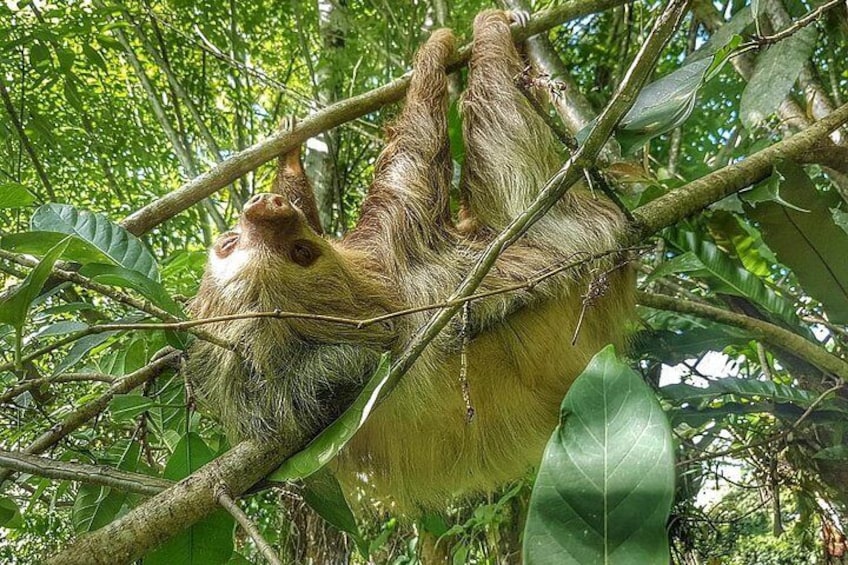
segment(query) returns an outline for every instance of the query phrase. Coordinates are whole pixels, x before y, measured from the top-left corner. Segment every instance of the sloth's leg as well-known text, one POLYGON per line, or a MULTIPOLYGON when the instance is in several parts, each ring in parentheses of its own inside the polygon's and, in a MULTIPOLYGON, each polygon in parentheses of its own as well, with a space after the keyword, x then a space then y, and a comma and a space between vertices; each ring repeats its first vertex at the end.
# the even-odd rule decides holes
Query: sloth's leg
POLYGON ((524 209, 562 162, 557 143, 549 129, 533 109, 515 85, 515 79, 522 71, 522 63, 511 37, 509 14, 502 11, 490 10, 478 14, 474 22, 474 36, 468 83, 462 102, 463 124, 466 154, 461 187, 462 207, 461 215, 464 221, 500 229, 524 209))
POLYGON ((447 81, 444 65, 455 49, 455 38, 450 30, 442 29, 434 32, 416 54, 413 74, 403 110, 395 122, 387 130, 388 143, 376 162, 374 179, 363 204, 360 222, 347 240, 355 245, 375 247, 381 256, 391 255, 401 262, 421 257, 444 243, 450 221, 449 192, 452 168, 447 127, 447 81))

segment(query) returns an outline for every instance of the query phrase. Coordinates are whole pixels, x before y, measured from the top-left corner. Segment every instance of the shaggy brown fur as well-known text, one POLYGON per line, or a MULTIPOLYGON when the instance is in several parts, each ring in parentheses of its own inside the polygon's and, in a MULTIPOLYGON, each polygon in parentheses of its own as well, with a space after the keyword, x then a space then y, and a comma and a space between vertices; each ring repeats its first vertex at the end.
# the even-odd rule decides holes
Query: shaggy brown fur
MULTIPOLYGON (((362 318, 446 299, 468 271, 486 243, 524 209, 563 161, 553 136, 512 83, 522 66, 510 36, 508 15, 491 10, 476 17, 468 87, 462 102, 466 158, 461 189, 463 205, 459 227, 452 224, 448 194, 452 170, 446 122, 447 84, 444 66, 456 47, 450 30, 437 30, 417 54, 406 105, 390 132, 356 229, 341 241, 328 241, 316 232, 314 202, 301 168, 289 167, 290 176, 275 185, 279 194, 257 196, 247 204, 236 232, 222 236, 213 251, 193 312, 200 317, 248 311, 278 310, 362 318)), ((592 274, 589 269, 549 279, 530 292, 499 294, 471 304, 466 380, 476 417, 468 424, 460 381, 461 321, 454 322, 426 351, 334 462, 335 472, 350 494, 377 498, 406 512, 441 504, 453 495, 486 490, 519 476, 537 463, 555 423, 563 395, 594 353, 609 342, 620 343, 624 322, 632 308, 632 274, 626 267, 608 273, 608 289, 586 312, 576 345, 571 343, 592 274)), ((283 436, 295 447, 337 416, 374 370, 382 350, 401 351, 430 313, 421 313, 363 329, 306 320, 246 320, 218 325, 212 329, 243 348, 244 359, 208 343, 199 343, 191 353, 188 369, 203 403, 218 417, 233 438, 283 436)), ((611 250, 626 224, 614 205, 575 188, 497 261, 480 290, 501 289, 583 253, 611 250)), ((611 269, 611 261, 594 264, 597 273, 611 269)))

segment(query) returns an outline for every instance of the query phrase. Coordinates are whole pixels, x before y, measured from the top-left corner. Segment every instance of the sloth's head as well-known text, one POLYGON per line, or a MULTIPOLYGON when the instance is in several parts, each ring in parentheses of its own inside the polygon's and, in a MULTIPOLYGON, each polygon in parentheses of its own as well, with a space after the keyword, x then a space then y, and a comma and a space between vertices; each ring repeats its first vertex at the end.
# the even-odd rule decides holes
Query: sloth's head
POLYGON ((286 281, 290 284, 329 275, 341 261, 331 244, 315 232, 300 209, 282 194, 257 194, 247 202, 237 225, 234 229, 221 235, 210 251, 206 277, 226 292, 244 286, 245 282, 255 279, 259 270, 260 280, 275 283, 286 281), (261 271, 271 271, 266 275, 261 277, 261 271))
MULTIPOLYGON (((234 229, 221 235, 210 250, 205 275, 191 309, 197 318, 253 311, 278 311, 325 315, 361 319, 394 309, 386 285, 381 284, 379 274, 365 257, 319 235, 298 205, 284 194, 257 194, 246 203, 239 221, 234 229)), ((337 325, 305 320, 291 320, 288 324, 298 335, 331 340, 333 335, 348 334, 337 325)))

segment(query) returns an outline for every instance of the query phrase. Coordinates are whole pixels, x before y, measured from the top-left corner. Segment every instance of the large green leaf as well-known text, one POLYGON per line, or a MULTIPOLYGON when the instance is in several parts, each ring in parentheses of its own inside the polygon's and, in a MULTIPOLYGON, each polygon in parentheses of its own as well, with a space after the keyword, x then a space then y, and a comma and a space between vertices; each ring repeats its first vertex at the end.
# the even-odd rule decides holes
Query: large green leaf
POLYGON ((0 527, 5 528, 21 528, 24 524, 20 511, 16 503, 11 498, 4 496, 0 496, 0 527))
POLYGON ((0 300, 0 323, 5 323, 19 329, 24 325, 31 304, 38 296, 44 284, 48 278, 55 262, 64 251, 67 246, 69 238, 65 238, 56 245, 50 249, 39 263, 27 276, 21 284, 11 293, 0 300))
POLYGON ((334 422, 313 439, 304 449, 288 458, 283 464, 268 477, 269 480, 280 481, 288 481, 306 478, 320 469, 337 455, 366 420, 375 404, 388 377, 390 365, 388 354, 383 354, 376 371, 350 407, 334 422))
POLYGON ((84 265, 79 273, 101 283, 122 288, 130 288, 136 291, 149 300, 155 305, 176 317, 185 319, 186 316, 181 306, 172 298, 170 293, 158 282, 136 271, 113 265, 95 264, 84 265))
POLYGON ((774 175, 779 185, 779 197, 791 203, 792 208, 775 201, 760 201, 746 209, 749 216, 759 222, 765 241, 777 255, 781 262, 792 270, 807 292, 822 303, 832 323, 848 324, 848 234, 834 223, 831 209, 839 205, 841 198, 833 191, 825 193, 817 190, 803 168, 791 162, 784 162, 777 165, 774 175))
POLYGON ((101 214, 76 209, 72 206, 63 204, 48 204, 38 208, 31 219, 32 229, 64 233, 74 235, 91 244, 107 256, 116 264, 128 269, 140 272, 150 279, 159 280, 156 260, 139 239, 101 214))
POLYGON ((756 67, 743 92, 740 102, 740 117, 746 129, 751 130, 776 111, 780 104, 789 93, 803 66, 809 59, 815 47, 817 35, 815 26, 809 26, 799 30, 790 36, 769 47, 757 57, 756 67))
POLYGON ((561 421, 547 445, 530 501, 523 551, 524 562, 530 565, 551 564, 656 564, 669 562, 666 524, 674 492, 674 461, 670 426, 651 390, 634 371, 616 359, 614 348, 610 345, 596 355, 571 387, 562 404, 561 421))
POLYGON ((796 313, 792 302, 778 294, 736 260, 730 257, 713 243, 690 231, 681 231, 670 241, 684 252, 691 252, 701 261, 703 268, 698 274, 709 279, 710 286, 714 291, 746 298, 794 329, 801 325, 796 313))
POLYGON ((700 387, 687 384, 675 384, 660 388, 660 395, 674 402, 696 402, 712 400, 725 395, 733 395, 737 397, 765 397, 781 402, 791 402, 803 406, 809 406, 819 395, 798 388, 769 381, 761 381, 753 379, 728 378, 709 381, 707 387, 700 387))
MULTIPOLYGON (((219 510, 170 539, 156 550, 145 557, 144 561, 145 565, 214 565, 227 562, 233 554, 233 532, 234 522, 230 515, 223 510, 219 510)), ((181 439, 167 463, 164 473, 165 478, 177 481, 184 478, 214 459, 215 455, 204 442, 200 436, 193 432, 189 432, 181 439)))

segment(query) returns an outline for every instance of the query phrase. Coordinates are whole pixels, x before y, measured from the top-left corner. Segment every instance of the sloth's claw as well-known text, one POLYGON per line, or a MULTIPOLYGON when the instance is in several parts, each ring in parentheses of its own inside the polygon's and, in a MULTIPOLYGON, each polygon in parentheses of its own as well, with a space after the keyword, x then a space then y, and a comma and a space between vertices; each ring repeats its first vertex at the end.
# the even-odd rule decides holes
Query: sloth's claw
POLYGON ((530 12, 523 10, 510 10, 512 11, 507 11, 507 15, 511 22, 515 24, 519 27, 526 27, 530 20, 531 16, 530 12))

